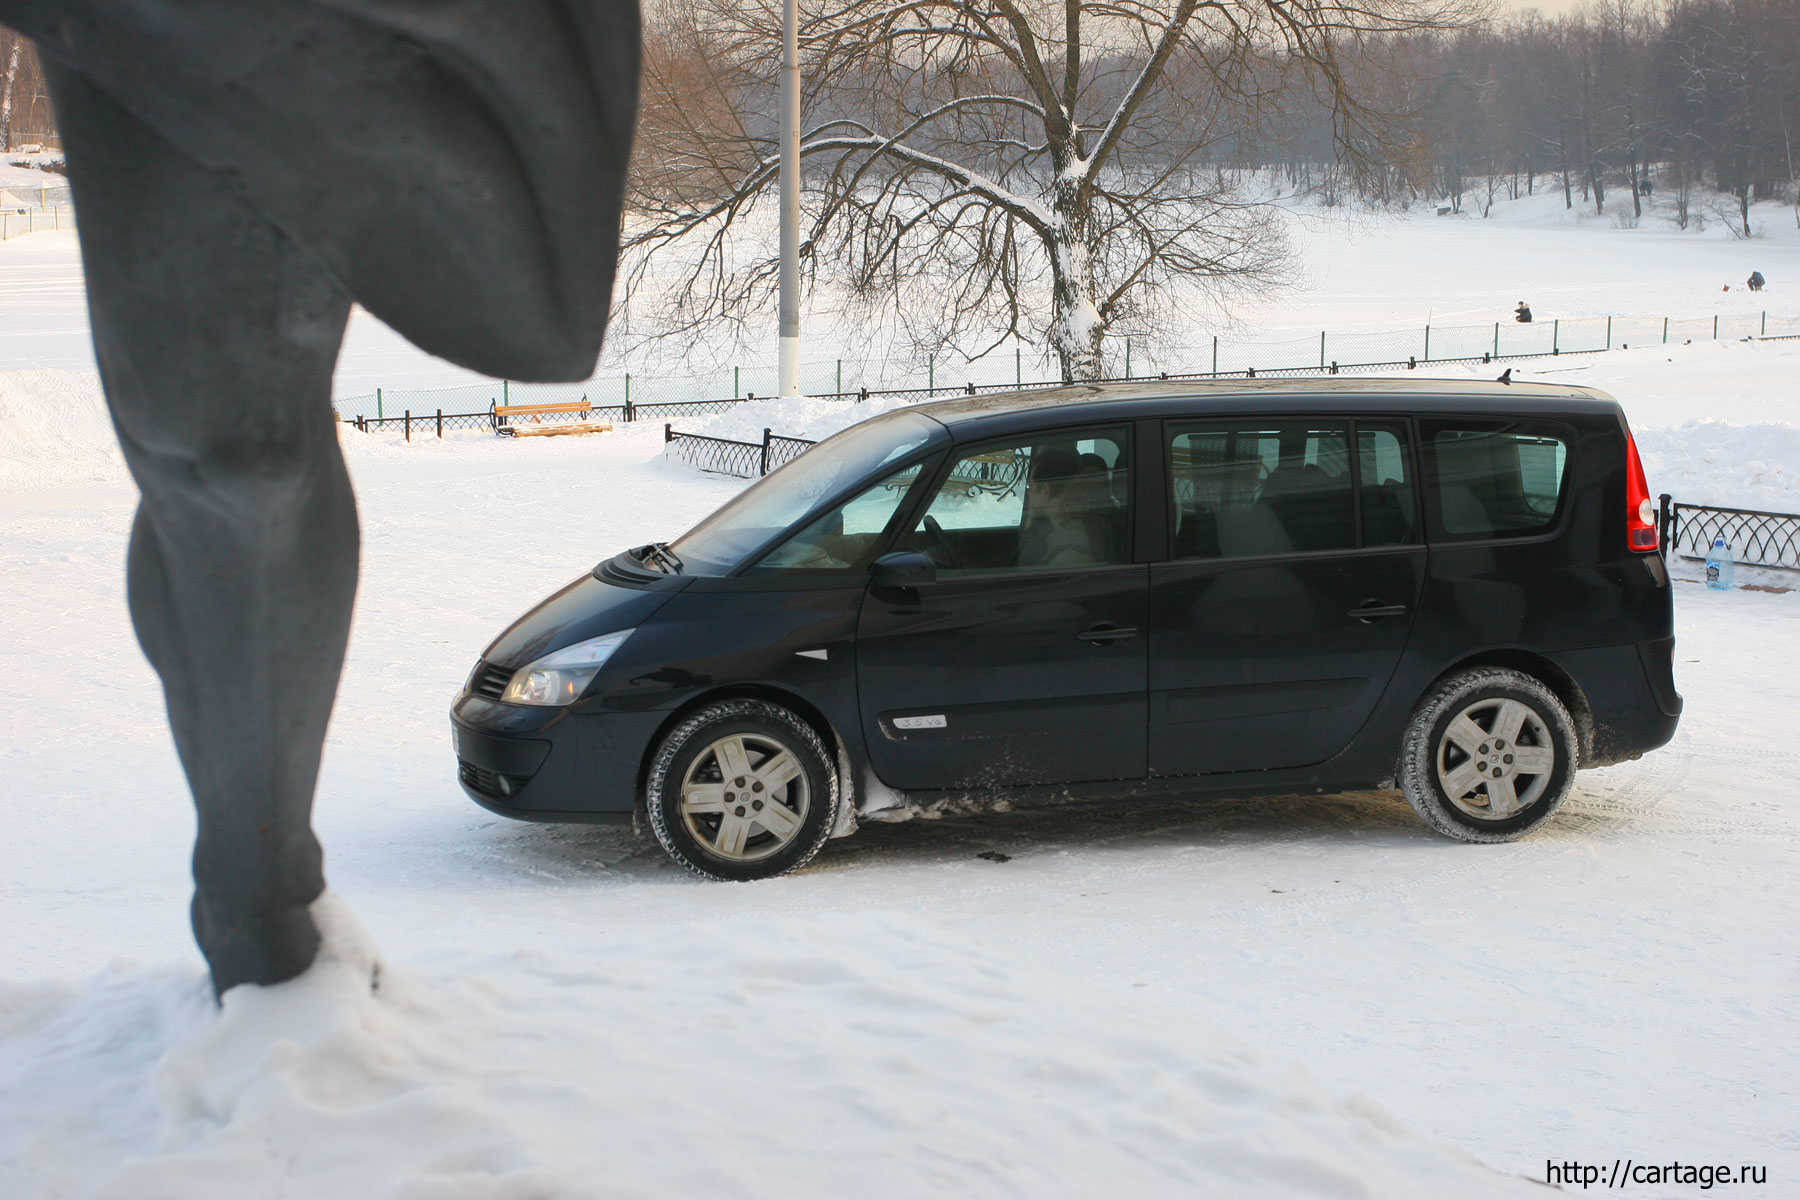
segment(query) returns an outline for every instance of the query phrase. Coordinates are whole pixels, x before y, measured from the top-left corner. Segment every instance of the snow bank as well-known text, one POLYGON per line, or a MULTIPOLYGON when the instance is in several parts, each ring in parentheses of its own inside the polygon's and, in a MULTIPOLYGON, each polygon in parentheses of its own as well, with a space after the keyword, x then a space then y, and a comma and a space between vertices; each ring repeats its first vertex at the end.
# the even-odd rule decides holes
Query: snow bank
MULTIPOLYGON (((909 407, 909 402, 893 397, 872 398, 866 401, 797 397, 760 399, 733 405, 724 412, 703 416, 670 418, 669 422, 679 431, 749 442, 760 442, 764 427, 778 435, 820 440, 850 425, 896 408, 909 407)), ((947 388, 941 398, 949 398, 955 393, 947 388)))
POLYGON ((0 987, 0 1173, 7 1194, 196 1200, 254 1195, 484 1199, 602 1196, 920 1196, 1492 1197, 1536 1194, 1535 1187, 1409 1132, 1368 1098, 1330 1096, 1295 1067, 1260 1059, 1205 1022, 1129 993, 1096 994, 1039 966, 1023 967, 915 917, 842 915, 750 924, 723 920, 608 940, 562 957, 474 955, 455 972, 372 971, 373 947, 330 897, 318 906, 329 950, 316 969, 287 986, 233 989, 219 1011, 195 972, 117 967, 83 984, 0 987))
POLYGON ((91 482, 123 482, 129 479, 105 405, 97 375, 92 372, 40 369, 0 372, 0 488, 60 485, 91 482))
MULTIPOLYGON (((1558 369, 1535 361, 1520 368, 1519 377, 1584 383, 1609 388, 1627 405, 1654 492, 1669 492, 1682 501, 1800 512, 1800 424, 1755 418, 1787 410, 1787 376, 1800 362, 1800 347, 1793 343, 1727 344, 1622 352, 1558 369), (1665 423, 1669 414, 1703 411, 1733 415, 1736 409, 1748 420, 1712 419, 1665 423)), ((42 369, 0 372, 0 490, 130 481, 94 372, 42 369)), ((503 455, 509 463, 527 455, 554 460, 590 453, 586 439, 538 439, 532 445, 498 442, 486 431, 453 430, 438 440, 428 419, 420 421, 412 444, 391 430, 371 435, 341 426, 340 440, 353 469, 430 460, 446 466, 477 466, 503 455)), ((866 418, 909 405, 894 397, 860 402, 802 397, 748 401, 720 414, 673 420, 682 431, 755 443, 766 426, 781 435, 819 440, 866 418)), ((599 436, 643 441, 645 456, 653 454, 661 423, 646 422, 599 436)), ((1486 368, 1452 367, 1438 373, 1473 376, 1486 368)))
MULTIPOLYGON (((0 371, 0 492, 92 483, 130 483, 130 478, 95 372, 51 369, 0 371)), ((409 444, 397 428, 373 434, 359 432, 349 424, 339 424, 339 442, 352 469, 426 464, 477 468, 503 458, 510 466, 522 458, 551 461, 591 455, 594 448, 588 439, 546 439, 501 443, 487 430, 452 430, 439 440, 429 419, 420 419, 409 444)), ((652 457, 661 430, 646 423, 602 435, 615 441, 628 436, 643 441, 643 458, 652 457)))
POLYGON ((1682 502, 1800 513, 1800 425, 1781 423, 1738 425, 1719 420, 1699 420, 1676 426, 1634 430, 1653 493, 1667 492, 1682 502))

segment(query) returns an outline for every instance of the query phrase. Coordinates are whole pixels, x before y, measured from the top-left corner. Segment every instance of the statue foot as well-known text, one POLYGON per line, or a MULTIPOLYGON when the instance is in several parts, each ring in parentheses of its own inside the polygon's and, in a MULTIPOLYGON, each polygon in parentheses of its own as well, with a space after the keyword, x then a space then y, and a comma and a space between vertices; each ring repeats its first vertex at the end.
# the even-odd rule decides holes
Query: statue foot
POLYGON ((211 968, 215 998, 241 984, 271 985, 287 981, 308 970, 319 953, 321 938, 308 906, 303 904, 262 911, 250 911, 228 902, 209 905, 197 894, 191 907, 195 935, 211 968))

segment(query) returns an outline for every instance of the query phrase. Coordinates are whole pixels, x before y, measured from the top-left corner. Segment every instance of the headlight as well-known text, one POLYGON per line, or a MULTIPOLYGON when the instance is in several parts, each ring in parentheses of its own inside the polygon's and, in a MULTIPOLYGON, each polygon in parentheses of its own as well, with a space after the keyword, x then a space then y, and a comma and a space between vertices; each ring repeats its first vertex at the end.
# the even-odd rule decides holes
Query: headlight
POLYGON ((577 643, 552 653, 521 668, 515 672, 500 698, 503 702, 537 706, 565 706, 574 702, 586 689, 602 666, 633 631, 624 630, 577 643))

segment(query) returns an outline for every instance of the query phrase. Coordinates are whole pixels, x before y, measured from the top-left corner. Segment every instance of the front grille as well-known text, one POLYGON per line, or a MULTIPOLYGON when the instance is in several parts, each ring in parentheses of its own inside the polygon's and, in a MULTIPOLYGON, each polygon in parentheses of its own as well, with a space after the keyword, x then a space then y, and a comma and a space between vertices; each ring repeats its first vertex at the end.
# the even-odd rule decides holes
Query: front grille
POLYGON ((459 758, 459 777, 462 783, 471 789, 487 796, 498 799, 506 799, 515 794, 529 781, 529 777, 515 776, 487 770, 459 758))
POLYGON ((470 691, 496 700, 500 698, 511 679, 514 671, 484 662, 480 662, 470 680, 470 691))

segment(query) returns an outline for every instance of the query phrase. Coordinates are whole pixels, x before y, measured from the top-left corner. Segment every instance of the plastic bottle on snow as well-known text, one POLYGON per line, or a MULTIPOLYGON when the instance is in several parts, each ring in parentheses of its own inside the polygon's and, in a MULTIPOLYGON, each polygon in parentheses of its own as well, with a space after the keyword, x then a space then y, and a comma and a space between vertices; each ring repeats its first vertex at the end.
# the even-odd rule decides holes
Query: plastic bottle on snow
POLYGON ((1728 590, 1733 587, 1734 569, 1733 547, 1720 534, 1714 540, 1705 561, 1706 583, 1709 588, 1717 590, 1728 590))

